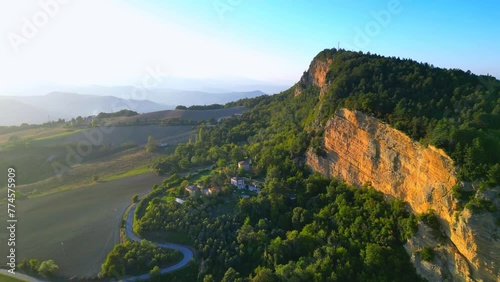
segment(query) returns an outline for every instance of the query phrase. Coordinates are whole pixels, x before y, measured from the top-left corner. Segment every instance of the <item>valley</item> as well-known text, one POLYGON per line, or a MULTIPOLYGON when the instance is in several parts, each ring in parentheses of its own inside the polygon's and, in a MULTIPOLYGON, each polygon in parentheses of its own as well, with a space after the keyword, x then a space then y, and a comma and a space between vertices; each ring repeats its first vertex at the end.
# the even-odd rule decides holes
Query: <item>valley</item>
POLYGON ((27 184, 18 185, 19 258, 53 259, 61 267, 54 279, 66 278, 104 280, 123 277, 170 281, 381 281, 493 281, 497 277, 499 213, 498 191, 500 179, 498 120, 500 106, 494 95, 485 95, 487 90, 470 86, 479 77, 459 70, 442 69, 408 60, 327 48, 317 55, 299 81, 289 89, 278 94, 234 101, 222 106, 207 105, 141 114, 127 111, 61 123, 46 132, 30 128, 5 137, 1 153, 12 163, 22 159, 29 176, 19 173, 19 179, 27 184), (137 200, 128 218, 134 221, 121 230, 125 208, 137 200), (51 172, 49 164, 55 161, 68 166, 61 174, 51 172), (455 101, 457 110, 451 111, 445 101, 455 101), (425 81, 410 79, 415 70, 425 81), (157 248, 163 242, 172 248, 157 248), (391 75, 390 69, 398 70, 398 76, 391 75), (130 239, 119 236, 124 230, 130 239), (383 81, 380 72, 390 78, 383 81), (81 148, 88 144, 88 153, 81 148), (135 242, 141 238, 152 241, 135 242))
MULTIPOLYGON (((153 185, 161 183, 162 178, 156 176, 151 172, 112 181, 90 185, 76 190, 65 191, 31 199, 17 200, 18 227, 17 232, 17 253, 19 263, 24 258, 37 258, 41 260, 52 259, 60 266, 60 275, 71 277, 75 276, 80 277, 97 275, 107 254, 120 240, 119 229, 125 209, 129 206, 133 195, 144 195, 148 193, 153 185)), ((1 212, 0 219, 3 223, 6 219, 6 214, 1 212)), ((6 245, 2 244, 0 248, 0 252, 6 252, 6 245)), ((5 204, 1 204, 0 209, 3 211, 7 210, 5 204)), ((1 264, 5 264, 5 258, 2 258, 1 264)))

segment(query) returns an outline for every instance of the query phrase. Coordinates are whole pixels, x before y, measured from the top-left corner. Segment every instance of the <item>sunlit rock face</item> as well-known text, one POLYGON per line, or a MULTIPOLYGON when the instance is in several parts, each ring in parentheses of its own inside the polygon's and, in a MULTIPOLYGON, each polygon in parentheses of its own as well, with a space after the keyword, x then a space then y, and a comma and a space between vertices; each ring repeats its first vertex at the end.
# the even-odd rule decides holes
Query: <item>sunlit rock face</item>
POLYGON ((295 89, 294 95, 297 96, 302 93, 302 87, 305 85, 312 85, 317 86, 320 90, 320 95, 323 95, 327 89, 326 76, 330 66, 334 60, 329 58, 330 59, 319 60, 321 59, 314 59, 311 63, 308 70, 304 73, 295 89))
POLYGON ((407 202, 415 213, 423 213, 433 209, 440 220, 445 238, 431 240, 429 235, 422 229, 406 246, 419 273, 433 282, 438 276, 443 281, 465 280, 470 281, 499 281, 500 271, 500 231, 492 215, 488 213, 471 214, 467 209, 460 212, 454 211, 454 204, 451 192, 452 187, 457 184, 453 162, 443 151, 432 146, 424 146, 412 140, 403 133, 376 119, 360 112, 341 109, 326 124, 324 141, 326 156, 315 155, 311 149, 307 154, 307 163, 315 170, 327 176, 343 179, 350 184, 359 186, 370 181, 373 187, 387 195, 399 198, 407 202), (416 251, 427 244, 435 248, 437 254, 435 262, 431 263, 421 261, 416 251))

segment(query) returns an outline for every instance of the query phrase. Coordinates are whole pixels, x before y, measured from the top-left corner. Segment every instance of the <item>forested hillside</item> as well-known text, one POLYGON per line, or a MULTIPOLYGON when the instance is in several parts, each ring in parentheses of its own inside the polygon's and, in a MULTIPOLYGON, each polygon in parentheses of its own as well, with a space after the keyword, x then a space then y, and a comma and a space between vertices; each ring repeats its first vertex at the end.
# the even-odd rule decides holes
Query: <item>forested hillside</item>
POLYGON ((317 113, 322 122, 332 116, 336 109, 343 107, 353 110, 359 110, 372 115, 388 123, 395 128, 407 133, 414 140, 434 145, 445 150, 455 161, 460 168, 459 176, 466 181, 472 181, 485 176, 491 185, 498 185, 500 176, 500 82, 491 76, 479 76, 456 69, 443 69, 405 59, 393 58, 331 49, 322 52, 315 58, 319 60, 329 58, 333 60, 326 77, 326 93, 321 99, 321 110, 317 113))
POLYGON ((276 96, 265 96, 251 100, 254 104, 254 108, 240 118, 228 119, 214 127, 200 127, 198 138, 187 144, 179 146, 173 154, 155 164, 158 173, 180 172, 209 164, 216 164, 209 178, 202 181, 205 187, 219 186, 224 188, 220 194, 206 197, 202 195, 191 196, 181 205, 174 201, 172 197, 184 197, 188 195, 184 188, 189 182, 183 178, 175 175, 166 180, 163 185, 155 190, 157 197, 148 203, 145 213, 136 226, 137 231, 146 236, 150 231, 179 232, 188 236, 199 253, 201 262, 199 278, 208 281, 242 281, 250 277, 252 281, 355 280, 370 281, 395 280, 401 277, 408 281, 419 281, 402 246, 404 240, 416 230, 416 219, 406 211, 401 201, 384 201, 383 195, 368 187, 362 189, 350 187, 339 181, 331 181, 304 168, 302 157, 309 144, 310 136, 303 127, 317 99, 312 93, 290 100, 291 90, 276 96), (262 193, 249 198, 235 196, 235 188, 227 184, 229 176, 246 176, 263 182, 262 193), (252 169, 249 173, 240 171, 234 166, 238 161, 247 158, 252 158, 252 169))
MULTIPOLYGON (((313 85, 303 80, 292 88, 277 95, 240 100, 225 106, 242 105, 251 108, 241 117, 229 118, 218 123, 199 126, 197 139, 177 147, 173 154, 155 161, 153 166, 157 173, 171 175, 138 210, 135 230, 145 236, 157 231, 161 234, 180 233, 191 242, 199 254, 199 273, 189 279, 204 281, 420 281, 402 246, 406 239, 416 231, 417 218, 406 211, 404 203, 398 200, 387 200, 367 184, 362 188, 351 187, 339 180, 331 181, 310 171, 304 164, 304 153, 310 147, 321 152, 322 125, 340 107, 363 111, 380 119, 425 144, 433 144, 449 153, 459 167, 459 176, 464 180, 482 180, 484 188, 500 184, 500 105, 498 88, 491 87, 499 82, 490 77, 481 77, 458 70, 445 70, 412 61, 332 49, 321 52, 314 60, 332 59, 325 85, 313 85), (211 172, 199 181, 206 187, 222 187, 218 195, 187 194, 185 187, 195 181, 190 174, 177 174, 212 165, 211 172), (243 196, 228 180, 235 175, 263 183, 261 193, 243 196), (242 160, 251 160, 251 171, 244 171, 235 165, 242 160), (186 199, 182 205, 174 201, 174 197, 186 199)), ((424 249, 421 257, 432 261, 432 250, 424 249)), ((420 218, 429 224, 435 221, 430 214, 420 218)))

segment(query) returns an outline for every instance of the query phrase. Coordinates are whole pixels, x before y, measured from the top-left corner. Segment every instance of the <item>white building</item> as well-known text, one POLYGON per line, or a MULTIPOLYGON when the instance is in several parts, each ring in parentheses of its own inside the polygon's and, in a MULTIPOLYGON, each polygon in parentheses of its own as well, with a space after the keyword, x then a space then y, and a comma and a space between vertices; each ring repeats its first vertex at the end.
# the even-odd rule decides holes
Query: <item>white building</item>
POLYGON ((238 187, 238 189, 244 189, 245 186, 244 179, 240 177, 232 177, 231 180, 231 184, 238 187))

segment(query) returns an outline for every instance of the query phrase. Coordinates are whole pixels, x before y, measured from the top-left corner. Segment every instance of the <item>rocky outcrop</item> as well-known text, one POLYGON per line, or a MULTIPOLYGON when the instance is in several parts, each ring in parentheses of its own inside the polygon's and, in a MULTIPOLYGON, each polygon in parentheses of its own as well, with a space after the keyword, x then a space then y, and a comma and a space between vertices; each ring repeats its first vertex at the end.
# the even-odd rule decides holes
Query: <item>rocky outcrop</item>
POLYGON ((348 183, 354 185, 362 185, 367 182, 371 182, 372 186, 387 195, 405 200, 415 213, 423 213, 433 209, 441 222, 443 236, 437 240, 422 228, 416 236, 409 241, 406 247, 411 254, 412 260, 420 274, 433 282, 438 277, 443 280, 497 281, 500 267, 500 253, 499 228, 492 216, 487 213, 474 215, 466 209, 459 213, 454 210, 454 201, 451 194, 452 187, 457 184, 453 162, 443 151, 431 146, 426 147, 412 140, 403 133, 375 119, 360 112, 341 109, 326 123, 324 142, 326 155, 322 156, 315 155, 312 150, 307 153, 307 163, 314 169, 328 176, 344 179, 348 183), (421 261, 418 257, 418 250, 423 246, 432 246, 436 251, 436 260, 431 263, 421 261))
POLYGON ((295 91, 294 95, 296 96, 301 94, 302 90, 305 85, 313 85, 319 87, 320 91, 320 95, 324 94, 327 88, 326 75, 333 60, 333 59, 329 58, 325 59, 319 59, 315 58, 311 63, 308 70, 304 72, 299 82, 295 87, 295 91))

